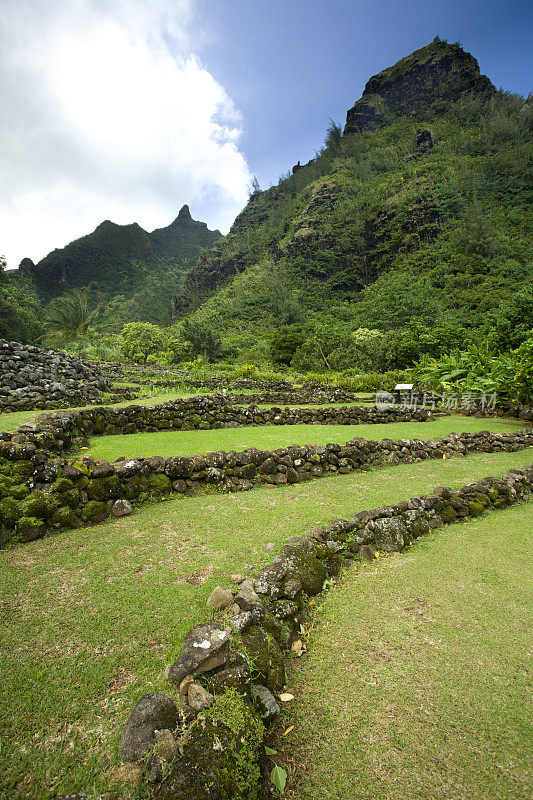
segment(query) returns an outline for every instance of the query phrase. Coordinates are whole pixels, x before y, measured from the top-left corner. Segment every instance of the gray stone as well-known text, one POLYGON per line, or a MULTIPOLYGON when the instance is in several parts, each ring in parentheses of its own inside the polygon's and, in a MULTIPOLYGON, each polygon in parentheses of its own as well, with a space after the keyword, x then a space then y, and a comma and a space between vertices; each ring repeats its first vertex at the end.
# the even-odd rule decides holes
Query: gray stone
MULTIPOLYGON (((229 624, 234 631, 238 633, 246 629, 250 625, 253 620, 253 614, 249 611, 243 611, 245 612, 238 613, 229 619, 229 624)), ((235 606, 238 608, 240 606, 235 606)))
POLYGON ((156 746, 157 754, 163 759, 169 762, 173 760, 177 753, 178 749, 176 741, 171 731, 167 729, 155 731, 156 746))
POLYGON ((372 534, 375 544, 378 549, 390 552, 397 552, 402 550, 409 542, 409 538, 406 527, 398 518, 393 517, 374 520, 366 525, 364 531, 372 534))
POLYGON ((143 771, 140 765, 133 763, 126 763, 111 770, 109 777, 109 782, 111 785, 116 784, 125 784, 130 786, 137 787, 142 783, 143 771))
POLYGON ((249 611, 258 606, 262 605, 261 601, 255 590, 251 580, 244 580, 239 586, 239 590, 235 598, 235 603, 244 611, 249 611))
POLYGON ((123 730, 120 742, 119 753, 122 760, 126 762, 136 762, 143 758, 152 748, 156 742, 155 731, 166 729, 171 730, 176 727, 179 719, 178 709, 172 699, 162 694, 151 694, 143 697, 137 702, 130 715, 123 730))
POLYGON ((215 587, 207 599, 206 605, 209 607, 217 610, 229 607, 233 602, 233 595, 231 591, 219 587, 215 587))
POLYGON ((224 664, 229 638, 227 632, 223 630, 214 624, 202 624, 193 628, 187 635, 184 640, 182 652, 175 662, 167 667, 166 676, 171 682, 179 686, 185 676, 201 674, 224 664))
POLYGON ((279 716, 281 709, 274 696, 266 686, 259 684, 254 684, 251 691, 254 704, 263 722, 267 724, 273 722, 279 716))
POLYGON ((214 697, 199 684, 193 682, 189 686, 187 696, 189 705, 194 711, 199 712, 209 707, 214 701, 214 697))
POLYGON ((362 544, 359 549, 359 554, 361 558, 365 561, 369 563, 373 561, 375 557, 375 549, 370 545, 362 544))
POLYGON ((111 510, 111 514, 116 517, 120 518, 121 517, 127 516, 133 513, 133 506, 127 500, 121 499, 117 499, 113 504, 111 510))

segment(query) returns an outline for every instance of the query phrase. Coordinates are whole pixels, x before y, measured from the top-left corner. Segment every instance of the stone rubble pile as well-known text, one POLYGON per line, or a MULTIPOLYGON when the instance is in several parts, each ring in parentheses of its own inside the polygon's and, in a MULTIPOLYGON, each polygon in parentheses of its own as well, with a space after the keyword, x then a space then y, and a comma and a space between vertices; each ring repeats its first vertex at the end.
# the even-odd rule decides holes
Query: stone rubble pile
POLYGON ((95 368, 68 354, 0 339, 0 411, 14 411, 38 408, 54 408, 88 404, 100 401, 104 391, 109 390, 110 386, 106 378, 95 368))

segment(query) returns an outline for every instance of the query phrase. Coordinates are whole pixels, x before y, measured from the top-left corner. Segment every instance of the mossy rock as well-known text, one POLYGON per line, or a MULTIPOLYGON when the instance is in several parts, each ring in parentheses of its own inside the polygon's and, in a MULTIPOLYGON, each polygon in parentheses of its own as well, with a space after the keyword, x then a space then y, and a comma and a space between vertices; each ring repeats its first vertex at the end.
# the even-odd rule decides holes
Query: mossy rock
POLYGON ((10 494, 12 498, 18 501, 24 500, 30 493, 30 489, 24 484, 19 484, 12 487, 10 494))
POLYGON ((61 477, 52 484, 52 492, 62 493, 66 492, 75 488, 74 482, 68 478, 61 477))
POLYGON ((84 475, 88 476, 89 474, 89 467, 87 463, 83 461, 79 460, 75 460, 77 461, 72 462, 72 466, 84 473, 84 475))
POLYGON ((315 555, 298 547, 293 547, 289 546, 284 548, 284 554, 290 570, 290 577, 295 576, 301 581, 304 592, 308 595, 312 596, 317 594, 321 591, 327 576, 327 572, 325 567, 315 555))
POLYGON ((156 473, 148 476, 147 481, 147 488, 151 495, 159 495, 167 493, 171 491, 171 482, 168 476, 163 473, 156 473))
POLYGON ((219 696, 211 708, 189 727, 184 738, 182 754, 174 761, 170 772, 153 795, 154 800, 258 800, 261 776, 260 765, 263 749, 264 726, 253 709, 233 690, 229 690, 224 694, 219 696))
POLYGON ((60 507, 53 515, 50 520, 51 524, 56 527, 65 528, 75 528, 79 523, 79 519, 71 508, 65 507, 60 507))
POLYGON ((279 620, 284 620, 287 618, 296 618, 299 613, 298 605, 291 600, 287 599, 282 599, 275 602, 272 607, 272 614, 279 620))
POLYGON ((62 493, 58 495, 58 499, 61 506, 67 506, 72 509, 76 509, 79 505, 80 495, 78 489, 74 488, 70 490, 62 493))
POLYGON ((96 523, 105 520, 109 515, 107 504, 104 502, 94 500, 90 500, 83 509, 81 513, 81 517, 84 522, 96 523))
POLYGON ((261 682, 273 691, 279 691, 285 683, 285 670, 282 652, 273 635, 257 625, 253 625, 242 634, 242 642, 246 653, 251 665, 252 675, 259 675, 261 682))
POLYGON ((444 506, 440 512, 439 510, 439 514, 444 523, 449 523, 453 521, 457 518, 457 512, 450 506, 444 506))
POLYGON ((47 527, 44 521, 35 517, 25 516, 19 519, 16 524, 16 530, 20 542, 28 542, 42 537, 46 534, 47 527))
POLYGON ((34 467, 32 463, 28 461, 21 460, 14 463, 12 469, 12 476, 16 479, 27 478, 33 475, 34 471, 34 467))
POLYGON ((470 501, 468 504, 468 510, 470 515, 476 517, 482 515, 484 511, 484 507, 481 503, 474 501, 470 501))
POLYGON ((490 500, 488 494, 483 493, 479 492, 475 492, 475 501, 485 507, 485 508, 490 506, 490 500))
POLYGON ((17 521, 22 516, 22 512, 19 504, 13 499, 9 497, 4 497, 0 502, 0 522, 1 522, 8 527, 13 527, 17 521))
POLYGON ((257 466, 254 464, 248 464, 238 468, 237 473, 240 477, 248 479, 253 479, 257 474, 257 466))
POLYGON ((124 496, 129 500, 135 500, 148 491, 148 481, 145 476, 133 475, 123 481, 122 487, 124 496))
POLYGON ((88 484, 85 490, 90 500, 95 500, 102 501, 110 499, 115 499, 121 496, 122 492, 122 486, 119 478, 116 474, 106 477, 96 478, 89 480, 88 484))
POLYGON ((57 498, 40 490, 36 490, 29 495, 21 504, 24 516, 29 517, 36 517, 40 519, 47 519, 52 516, 58 506, 57 498))
POLYGON ((16 484, 11 478, 6 475, 0 476, 0 498, 5 497, 12 496, 12 489, 16 484))
POLYGON ((262 623, 262 627, 279 642, 282 643, 283 633, 283 625, 282 621, 274 616, 269 610, 265 610, 265 614, 262 623))

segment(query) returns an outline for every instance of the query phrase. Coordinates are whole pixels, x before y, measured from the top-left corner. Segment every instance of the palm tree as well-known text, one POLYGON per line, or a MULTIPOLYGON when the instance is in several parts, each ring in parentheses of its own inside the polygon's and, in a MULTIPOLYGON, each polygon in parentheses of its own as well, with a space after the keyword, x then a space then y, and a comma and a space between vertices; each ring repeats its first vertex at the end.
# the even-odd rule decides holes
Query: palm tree
POLYGON ((62 339, 77 340, 85 337, 93 331, 95 323, 100 315, 101 305, 89 310, 89 299, 87 293, 81 289, 73 288, 68 290, 61 296, 53 299, 49 304, 46 310, 45 321, 47 332, 42 338, 58 337, 62 339))

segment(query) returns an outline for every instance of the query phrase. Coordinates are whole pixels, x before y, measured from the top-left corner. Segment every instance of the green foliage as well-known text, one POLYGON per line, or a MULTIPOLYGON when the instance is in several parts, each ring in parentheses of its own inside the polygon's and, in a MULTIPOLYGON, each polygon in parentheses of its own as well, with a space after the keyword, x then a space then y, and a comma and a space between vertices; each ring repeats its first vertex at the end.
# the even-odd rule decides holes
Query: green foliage
POLYGON ((278 765, 275 765, 270 774, 270 780, 280 796, 284 794, 286 784, 287 776, 287 771, 278 765))
POLYGON ((420 385, 439 391, 454 393, 472 392, 490 394, 497 392, 499 403, 510 403, 529 406, 533 403, 533 338, 529 338, 516 349, 505 353, 494 355, 487 344, 478 345, 472 344, 467 350, 456 350, 437 359, 431 358, 423 358, 412 370, 413 376, 420 385))
POLYGON ((300 326, 293 325, 279 328, 274 333, 270 343, 270 353, 273 364, 277 366, 288 366, 297 350, 304 344, 305 339, 305 335, 300 326))
POLYGON ((27 279, 17 273, 5 273, 5 259, 0 256, 0 338, 19 341, 24 343, 34 341, 42 331, 40 308, 34 289, 27 279))
POLYGON ((213 362, 224 356, 221 335, 208 328, 203 326, 199 323, 186 319, 183 324, 181 329, 181 333, 184 338, 189 344, 193 355, 200 356, 204 356, 208 362, 213 362))
POLYGON ((495 346, 504 350, 517 347, 529 337, 533 335, 533 289, 528 285, 515 294, 512 298, 501 305, 494 311, 488 314, 484 327, 485 334, 495 346))
POLYGON ((91 309, 87 292, 77 289, 69 289, 62 296, 54 298, 47 307, 45 317, 46 333, 44 338, 51 339, 76 341, 94 334, 101 310, 100 306, 91 309))
POLYGON ((147 362, 148 356, 162 349, 164 342, 164 337, 162 329, 157 326, 150 323, 133 322, 125 325, 122 331, 122 352, 126 359, 143 363, 147 362))
POLYGON ((220 333, 239 353, 239 359, 256 361, 277 358, 276 331, 298 324, 306 340, 293 353, 293 367, 299 371, 360 368, 376 357, 378 370, 406 366, 427 353, 434 357, 488 333, 488 324, 495 314, 499 321, 490 345, 507 349, 523 342, 529 328, 519 311, 528 307, 512 300, 531 279, 532 248, 529 176, 531 172, 530 124, 533 117, 532 102, 500 91, 490 100, 472 94, 441 109, 428 110, 421 119, 397 118, 379 130, 343 136, 334 124, 328 129, 324 147, 311 162, 266 191, 256 193, 229 234, 192 268, 198 300, 192 319, 220 333), (382 347, 371 354, 356 346, 352 334, 360 328, 388 333, 382 347), (416 149, 416 130, 423 124, 429 126, 435 146, 422 156, 416 149))

